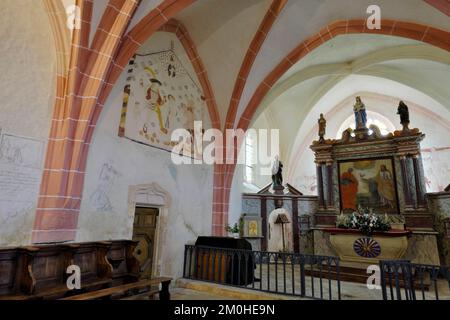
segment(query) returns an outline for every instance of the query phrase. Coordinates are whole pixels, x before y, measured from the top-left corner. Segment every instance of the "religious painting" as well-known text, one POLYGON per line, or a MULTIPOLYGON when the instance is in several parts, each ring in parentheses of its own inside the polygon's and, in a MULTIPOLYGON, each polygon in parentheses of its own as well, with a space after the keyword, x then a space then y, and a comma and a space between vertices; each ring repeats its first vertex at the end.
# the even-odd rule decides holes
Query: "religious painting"
POLYGON ((250 237, 254 237, 258 236, 258 225, 257 221, 253 220, 250 220, 248 224, 248 234, 250 237))
POLYGON ((389 158, 366 159, 361 160, 339 161, 339 184, 341 211, 346 212, 352 212, 357 211, 359 206, 366 208, 372 208, 374 212, 382 214, 387 213, 398 214, 398 198, 397 194, 395 173, 393 159, 389 158))
POLYGON ((129 62, 126 84, 124 90, 123 102, 119 130, 119 136, 128 138, 134 141, 157 148, 170 151, 180 141, 171 141, 171 133, 177 129, 186 129, 190 134, 191 144, 184 143, 185 148, 192 144, 192 150, 184 150, 185 154, 191 154, 193 158, 201 158, 201 150, 195 150, 195 135, 202 132, 194 132, 194 121, 202 121, 203 128, 207 125, 204 121, 208 121, 207 107, 202 90, 193 79, 173 50, 169 50, 143 55, 137 55, 129 62))
POLYGON ((249 216, 244 216, 243 219, 243 232, 242 236, 250 238, 255 237, 261 237, 261 217, 249 216))

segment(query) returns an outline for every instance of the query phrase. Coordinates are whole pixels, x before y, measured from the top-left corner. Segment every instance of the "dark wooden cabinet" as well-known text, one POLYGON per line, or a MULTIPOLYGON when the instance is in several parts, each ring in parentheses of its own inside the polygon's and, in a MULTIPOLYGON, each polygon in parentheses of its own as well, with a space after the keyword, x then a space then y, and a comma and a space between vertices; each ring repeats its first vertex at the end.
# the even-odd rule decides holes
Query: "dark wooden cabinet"
POLYGON ((254 279, 254 272, 255 264, 251 245, 247 240, 227 237, 199 237, 195 243, 194 258, 195 263, 194 278, 201 280, 205 280, 237 285, 247 285, 253 283, 254 279), (226 250, 228 249, 241 249, 239 250, 226 250))

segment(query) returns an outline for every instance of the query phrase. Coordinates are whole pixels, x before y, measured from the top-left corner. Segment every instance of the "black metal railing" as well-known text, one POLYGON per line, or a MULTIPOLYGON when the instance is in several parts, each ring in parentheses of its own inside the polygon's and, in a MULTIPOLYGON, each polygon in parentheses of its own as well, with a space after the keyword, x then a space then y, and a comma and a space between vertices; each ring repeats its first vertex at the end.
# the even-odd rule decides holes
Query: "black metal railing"
POLYGON ((186 245, 184 255, 183 278, 192 279, 273 293, 320 299, 341 299, 340 274, 338 257, 311 255, 291 253, 255 251, 249 250, 186 245))
POLYGON ((412 263, 404 260, 385 260, 380 262, 380 271, 382 295, 384 300, 429 300, 450 299, 450 266, 442 266, 419 264, 412 263))

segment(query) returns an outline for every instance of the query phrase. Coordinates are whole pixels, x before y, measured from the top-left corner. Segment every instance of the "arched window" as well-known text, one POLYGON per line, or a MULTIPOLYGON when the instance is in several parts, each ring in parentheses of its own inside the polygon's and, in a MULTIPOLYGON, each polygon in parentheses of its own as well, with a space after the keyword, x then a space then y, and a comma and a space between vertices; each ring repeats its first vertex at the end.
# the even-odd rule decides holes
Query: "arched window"
POLYGON ((256 153, 256 135, 254 130, 248 130, 245 137, 245 159, 244 178, 244 182, 249 184, 253 184, 255 179, 255 172, 256 156, 255 151, 256 153))
MULTIPOLYGON (((367 111, 367 127, 373 124, 379 128, 382 135, 386 135, 390 132, 392 132, 396 129, 390 120, 384 116, 376 112, 367 111)), ((336 135, 336 139, 340 139, 342 135, 342 132, 348 128, 355 129, 355 120, 354 115, 349 116, 342 124, 339 129, 336 135)), ((368 133, 372 133, 370 129, 368 133)))

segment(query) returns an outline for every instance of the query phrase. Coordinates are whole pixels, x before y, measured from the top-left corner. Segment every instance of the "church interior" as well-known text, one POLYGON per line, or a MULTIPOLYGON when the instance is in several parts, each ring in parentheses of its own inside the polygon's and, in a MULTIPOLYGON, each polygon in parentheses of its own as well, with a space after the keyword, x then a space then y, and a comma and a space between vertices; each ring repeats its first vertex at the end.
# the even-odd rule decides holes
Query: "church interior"
POLYGON ((450 23, 450 1, 443 0, 1 0, 0 5, 0 75, 0 300, 85 300, 106 299, 149 300, 218 299, 316 299, 333 300, 450 299, 450 23))

